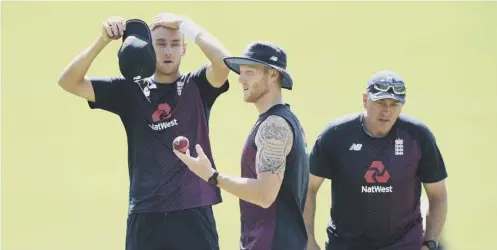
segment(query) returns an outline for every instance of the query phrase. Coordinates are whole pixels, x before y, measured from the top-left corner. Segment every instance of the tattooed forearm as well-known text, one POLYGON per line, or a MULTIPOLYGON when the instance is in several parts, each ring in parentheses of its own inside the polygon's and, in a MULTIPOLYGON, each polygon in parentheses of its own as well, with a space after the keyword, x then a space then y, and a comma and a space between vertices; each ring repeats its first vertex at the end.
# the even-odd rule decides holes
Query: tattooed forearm
POLYGON ((258 148, 256 157, 257 161, 256 162, 258 173, 264 173, 281 174, 285 168, 286 158, 293 142, 293 133, 288 123, 281 117, 272 116, 268 118, 261 124, 257 133, 255 141, 258 148))

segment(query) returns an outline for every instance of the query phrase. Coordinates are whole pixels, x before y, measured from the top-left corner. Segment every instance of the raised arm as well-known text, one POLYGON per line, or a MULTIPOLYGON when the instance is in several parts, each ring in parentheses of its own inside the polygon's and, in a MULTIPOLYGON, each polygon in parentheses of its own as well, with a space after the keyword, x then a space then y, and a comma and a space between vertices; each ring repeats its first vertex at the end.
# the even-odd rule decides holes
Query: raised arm
POLYGON ((151 29, 158 25, 180 30, 186 37, 197 44, 208 59, 209 63, 207 67, 206 76, 210 84, 214 87, 219 88, 225 83, 228 77, 229 70, 222 60, 224 58, 232 55, 230 53, 220 41, 207 31, 188 18, 183 16, 176 15, 169 13, 161 14, 155 17, 151 24, 151 29))
POLYGON ((66 91, 80 97, 92 102, 95 102, 95 95, 93 87, 90 80, 86 75, 92 63, 99 54, 110 41, 120 39, 124 33, 125 25, 124 19, 119 17, 111 17, 104 22, 101 36, 96 39, 90 46, 72 60, 72 62, 65 68, 58 81, 59 85, 66 91))
MULTIPOLYGON (((195 42, 203 52, 209 60, 210 62, 207 67, 206 76, 210 84, 214 87, 220 88, 226 81, 228 77, 230 71, 224 63, 222 59, 231 55, 229 52, 219 40, 211 34, 205 30, 202 30, 196 37, 195 42)), ((192 20, 186 20, 180 28, 187 29, 195 25, 192 20)))

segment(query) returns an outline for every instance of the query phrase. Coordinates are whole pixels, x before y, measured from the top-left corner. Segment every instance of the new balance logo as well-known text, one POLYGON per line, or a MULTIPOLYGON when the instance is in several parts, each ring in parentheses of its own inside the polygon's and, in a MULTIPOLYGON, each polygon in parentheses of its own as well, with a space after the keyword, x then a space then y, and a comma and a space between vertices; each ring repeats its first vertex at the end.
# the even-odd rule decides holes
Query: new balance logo
POLYGON ((362 147, 362 144, 359 144, 353 143, 349 149, 351 151, 360 151, 362 147))

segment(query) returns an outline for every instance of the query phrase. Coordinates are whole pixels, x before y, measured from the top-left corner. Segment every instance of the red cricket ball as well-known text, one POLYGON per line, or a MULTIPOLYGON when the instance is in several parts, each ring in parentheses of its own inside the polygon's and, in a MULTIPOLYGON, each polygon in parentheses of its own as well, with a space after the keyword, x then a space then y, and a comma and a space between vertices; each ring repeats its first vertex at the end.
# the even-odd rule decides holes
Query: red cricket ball
POLYGON ((173 148, 178 151, 183 153, 187 153, 186 152, 189 147, 189 141, 186 137, 182 136, 179 136, 175 138, 173 142, 173 148))

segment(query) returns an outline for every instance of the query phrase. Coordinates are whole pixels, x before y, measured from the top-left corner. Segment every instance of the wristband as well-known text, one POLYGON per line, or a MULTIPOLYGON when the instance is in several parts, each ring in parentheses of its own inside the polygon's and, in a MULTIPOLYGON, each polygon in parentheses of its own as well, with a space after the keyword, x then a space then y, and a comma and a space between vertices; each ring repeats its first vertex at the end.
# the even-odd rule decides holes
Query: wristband
POLYGON ((186 37, 195 42, 197 40, 196 39, 201 32, 203 32, 203 29, 194 23, 190 21, 184 21, 180 24, 179 28, 180 32, 182 32, 186 37))
POLYGON ((208 183, 213 184, 211 185, 217 186, 218 184, 218 178, 219 174, 216 170, 213 175, 208 179, 208 183))

